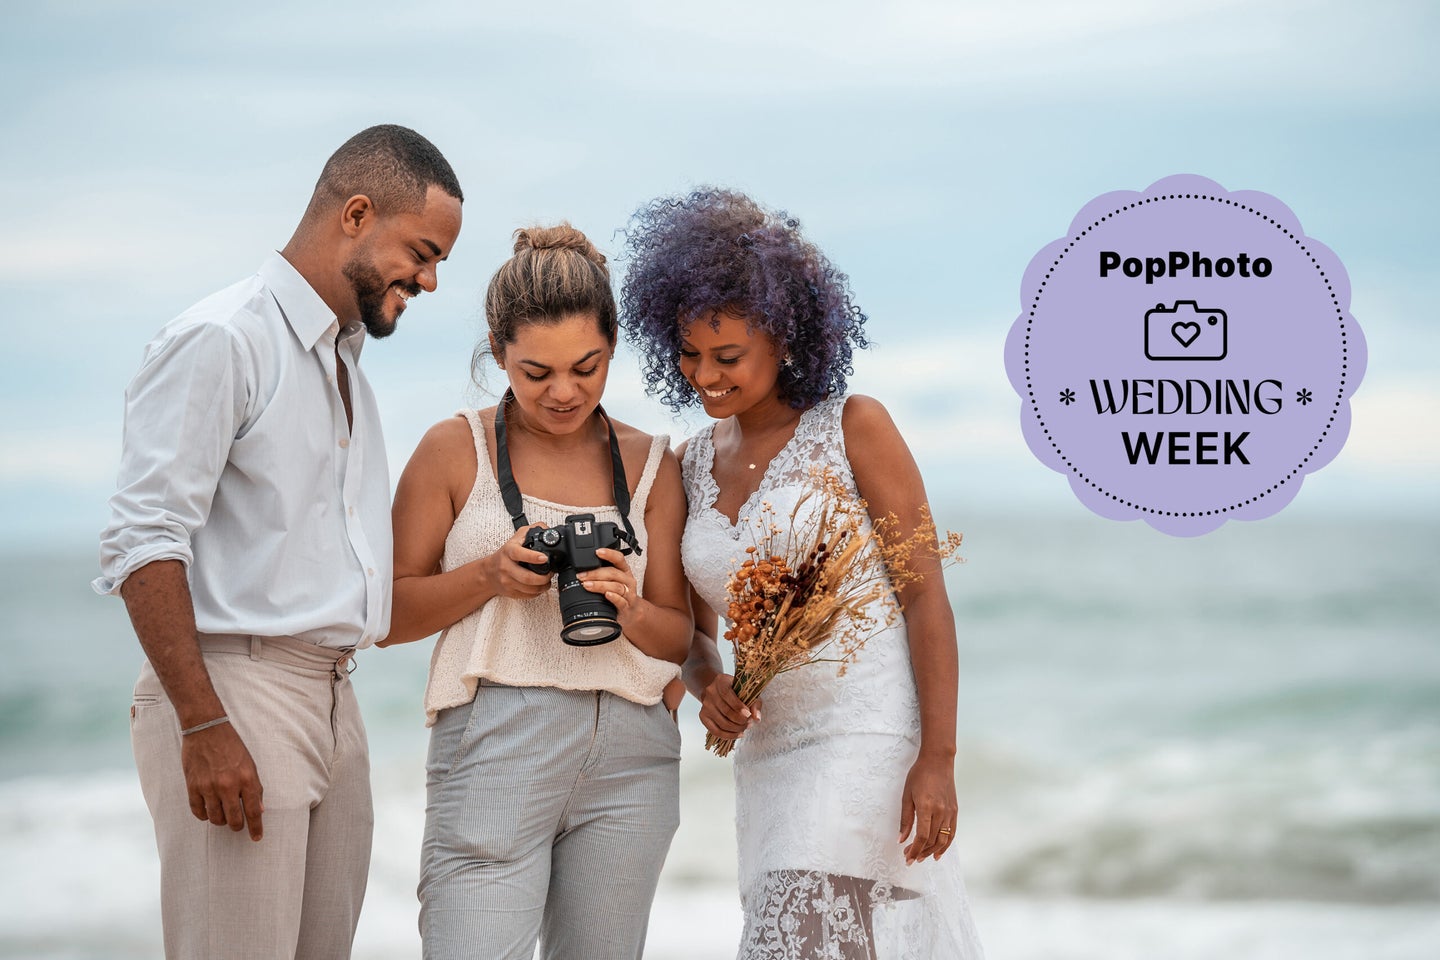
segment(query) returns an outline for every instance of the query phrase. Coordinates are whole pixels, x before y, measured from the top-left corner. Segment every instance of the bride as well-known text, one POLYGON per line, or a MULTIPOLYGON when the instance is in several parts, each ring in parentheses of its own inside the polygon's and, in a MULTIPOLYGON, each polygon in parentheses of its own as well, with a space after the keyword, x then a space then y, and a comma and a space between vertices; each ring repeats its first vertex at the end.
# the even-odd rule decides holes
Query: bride
POLYGON ((923 578, 898 590, 904 618, 870 640, 842 676, 822 665, 779 675, 749 708, 736 697, 717 646, 719 611, 726 609, 726 583, 764 501, 786 517, 802 491, 812 464, 826 465, 867 501, 871 516, 896 515, 902 538, 923 521, 924 486, 913 457, 883 406, 873 398, 843 394, 854 347, 866 347, 863 313, 851 302, 847 280, 799 231, 797 222, 730 191, 705 189, 686 196, 656 200, 637 212, 626 235, 631 261, 621 298, 622 324, 643 359, 647 390, 675 410, 698 403, 714 421, 679 450, 689 510, 681 547, 697 627, 683 675, 707 729, 724 738, 743 738, 734 753, 740 889, 746 919, 738 956, 743 960, 937 958, 981 958, 956 857, 947 857, 958 816, 954 770, 958 670, 954 620, 936 555, 909 561, 923 578))

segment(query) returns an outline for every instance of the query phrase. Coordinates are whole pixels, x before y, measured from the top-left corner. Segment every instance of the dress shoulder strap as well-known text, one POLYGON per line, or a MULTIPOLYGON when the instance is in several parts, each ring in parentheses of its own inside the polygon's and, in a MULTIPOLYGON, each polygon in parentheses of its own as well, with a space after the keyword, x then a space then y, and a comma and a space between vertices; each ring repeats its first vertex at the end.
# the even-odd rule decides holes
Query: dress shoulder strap
POLYGON ((652 437, 651 444, 641 476, 632 497, 631 510, 631 521, 638 529, 641 525, 649 494, 655 480, 664 453, 669 447, 669 435, 658 434, 652 437))
POLYGON ((848 470, 843 434, 842 421, 845 397, 837 396, 821 400, 802 414, 791 440, 777 456, 774 472, 776 476, 791 480, 805 477, 812 466, 827 465, 845 474, 848 470))
POLYGON ((825 440, 830 449, 834 450, 848 472, 849 464, 843 429, 843 413, 849 395, 837 395, 820 402, 824 406, 823 417, 825 440))
POLYGON ((710 444, 714 425, 710 424, 695 433, 687 439, 685 451, 680 463, 683 477, 688 481, 697 464, 705 458, 704 451, 710 444))
POLYGON ((476 454, 476 477, 467 503, 488 487, 494 486, 498 492, 498 485, 493 482, 493 476, 490 466, 484 421, 478 410, 470 409, 457 410, 457 415, 463 415, 470 426, 476 454))

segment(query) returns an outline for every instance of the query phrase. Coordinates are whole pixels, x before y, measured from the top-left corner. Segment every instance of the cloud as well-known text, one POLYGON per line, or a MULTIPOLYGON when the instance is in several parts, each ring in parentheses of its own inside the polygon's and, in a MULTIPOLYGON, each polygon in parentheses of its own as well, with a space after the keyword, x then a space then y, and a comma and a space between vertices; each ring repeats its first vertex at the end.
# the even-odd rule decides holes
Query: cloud
MULTIPOLYGON (((113 478, 119 461, 120 435, 108 436, 89 426, 51 431, 8 431, 0 435, 0 447, 6 451, 6 456, 0 459, 0 482, 64 487, 87 488, 96 485, 98 476, 113 478)), ((5 509, 14 509, 13 505, 7 505, 5 509)))
MULTIPOLYGON (((1273 189, 1347 259, 1372 357, 1345 452, 1325 473, 1347 488, 1384 476, 1432 478, 1436 468, 1435 336, 1428 327, 1430 272, 1418 216, 1436 195, 1423 175, 1440 77, 1432 64, 1437 12, 1433 4, 1215 0, 976 3, 838 0, 824 9, 754 0, 714 8, 649 0, 606 6, 560 0, 542 8, 453 2, 410 8, 358 0, 339 23, 328 5, 258 3, 244 19, 191 3, 31 5, 0 38, 0 134, 11 147, 0 158, 0 274, 9 313, 0 400, 27 413, 6 425, 0 482, 91 497, 113 477, 120 435, 120 393, 147 339, 169 316, 248 271, 290 231, 326 153, 361 124, 394 118, 432 135, 453 160, 470 197, 458 252, 403 334, 365 356, 384 408, 395 476, 425 428, 461 405, 478 292, 506 251, 510 228, 565 215, 613 253, 613 230, 641 199, 714 178, 793 211, 854 281, 878 345, 858 358, 854 388, 882 399, 926 471, 1001 493, 1032 483, 1064 491, 1064 481, 1036 463, 1018 434, 1018 404, 999 359, 1025 258, 1059 233, 1091 189, 1139 188, 1184 156, 1230 185, 1273 189), (1206 153, 1153 135, 1204 129, 1206 153)), ((617 365, 608 403, 616 415, 681 438, 705 423, 694 414, 679 425, 638 390, 631 361, 617 365)))
POLYGON ((1364 383, 1352 399, 1352 426, 1342 455, 1350 466, 1377 473, 1398 474, 1416 479, 1430 479, 1440 483, 1440 390, 1433 381, 1402 380, 1377 384, 1372 388, 1364 383))
POLYGON ((1423 83, 1437 79, 1426 28, 1434 25, 1434 14, 1423 5, 1392 2, 1364 4, 1280 2, 1260 6, 1240 0, 1125 0, 1080 4, 1056 0, 1020 0, 1003 4, 928 0, 880 4, 855 0, 830 3, 821 17, 806 5, 745 0, 727 5, 723 18, 704 6, 658 2, 632 3, 598 26, 583 15, 560 16, 547 26, 563 34, 568 26, 607 35, 626 55, 630 69, 618 75, 631 89, 682 93, 713 88, 719 73, 730 95, 770 96, 780 84, 788 93, 828 91, 874 97, 901 91, 925 100, 949 93, 994 98, 1042 96, 1050 102, 1103 93, 1121 102, 1202 95, 1221 105, 1237 96, 1273 99, 1337 97, 1352 101, 1382 93, 1426 102, 1423 83), (1387 34, 1385 45, 1356 43, 1356 37, 1387 34), (1346 68, 1325 70, 1327 60, 1346 68))

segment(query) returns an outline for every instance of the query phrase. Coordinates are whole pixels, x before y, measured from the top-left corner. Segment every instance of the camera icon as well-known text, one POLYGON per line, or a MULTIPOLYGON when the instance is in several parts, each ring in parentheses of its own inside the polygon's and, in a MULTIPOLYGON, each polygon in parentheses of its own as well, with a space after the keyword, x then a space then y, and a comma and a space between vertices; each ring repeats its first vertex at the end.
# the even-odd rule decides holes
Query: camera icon
POLYGON ((1152 360, 1220 360, 1226 357, 1228 346, 1227 314, 1219 308, 1197 308, 1197 301, 1177 300, 1171 308, 1166 308, 1163 303, 1146 312, 1144 330, 1146 358, 1152 360))

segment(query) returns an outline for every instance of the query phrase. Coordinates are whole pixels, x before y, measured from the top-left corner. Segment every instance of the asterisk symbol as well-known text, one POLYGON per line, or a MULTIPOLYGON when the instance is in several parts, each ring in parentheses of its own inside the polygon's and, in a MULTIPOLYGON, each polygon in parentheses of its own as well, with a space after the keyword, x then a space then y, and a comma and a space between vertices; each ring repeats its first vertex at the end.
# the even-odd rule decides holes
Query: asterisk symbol
POLYGON ((1312 402, 1312 397, 1311 392, 1307 389, 1302 389, 1297 392, 1297 400, 1302 406, 1312 402))
POLYGON ((1061 403, 1068 405, 1076 401, 1075 395, 1073 390, 1067 388, 1062 391, 1059 398, 1061 403))

